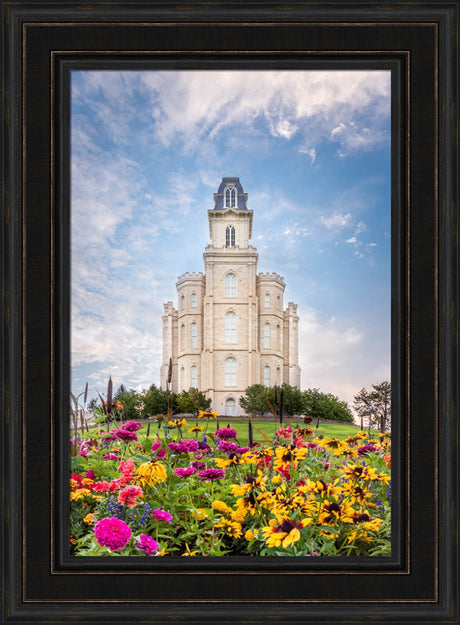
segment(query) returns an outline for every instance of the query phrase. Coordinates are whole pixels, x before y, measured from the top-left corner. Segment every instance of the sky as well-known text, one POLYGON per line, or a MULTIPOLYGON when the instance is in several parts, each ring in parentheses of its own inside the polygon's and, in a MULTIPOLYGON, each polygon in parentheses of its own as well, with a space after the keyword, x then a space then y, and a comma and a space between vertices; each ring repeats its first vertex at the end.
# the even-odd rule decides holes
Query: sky
POLYGON ((259 271, 277 272, 285 277, 285 307, 290 300, 298 304, 301 389, 316 388, 351 403, 359 389, 390 379, 390 77, 389 71, 264 71, 71 71, 71 341, 72 393, 79 395, 88 381, 90 398, 105 392, 110 375, 114 385, 140 390, 159 383, 162 354, 161 318, 165 301, 177 302, 175 282, 184 271, 203 271, 203 250, 209 242, 208 213, 222 177, 239 177, 253 213, 253 244, 259 252, 259 271))

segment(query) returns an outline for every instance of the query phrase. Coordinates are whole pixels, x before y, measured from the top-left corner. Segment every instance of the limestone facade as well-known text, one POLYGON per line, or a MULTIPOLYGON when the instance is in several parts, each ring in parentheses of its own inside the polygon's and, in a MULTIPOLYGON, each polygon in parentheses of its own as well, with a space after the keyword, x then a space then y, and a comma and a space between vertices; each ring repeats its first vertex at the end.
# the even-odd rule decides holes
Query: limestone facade
POLYGON ((210 242, 203 255, 204 273, 183 273, 176 282, 178 309, 170 301, 164 304, 163 327, 163 363, 161 369, 161 386, 165 389, 170 357, 172 361, 171 390, 176 393, 194 386, 212 399, 212 409, 229 416, 241 414, 239 399, 248 385, 259 384, 271 385, 285 383, 300 387, 300 368, 298 364, 298 324, 297 305, 290 301, 284 310, 283 297, 285 286, 283 277, 276 273, 257 273, 258 254, 256 248, 251 245, 253 212, 247 208, 247 197, 238 178, 223 178, 218 190, 214 195, 214 209, 208 211, 210 242))

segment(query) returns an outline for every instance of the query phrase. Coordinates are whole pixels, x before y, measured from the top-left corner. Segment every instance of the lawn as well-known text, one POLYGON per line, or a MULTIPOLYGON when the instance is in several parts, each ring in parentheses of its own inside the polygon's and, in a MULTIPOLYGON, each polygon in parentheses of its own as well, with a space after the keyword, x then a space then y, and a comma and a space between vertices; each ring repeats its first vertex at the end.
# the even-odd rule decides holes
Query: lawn
MULTIPOLYGON (((311 427, 313 430, 313 437, 321 435, 341 440, 354 435, 359 431, 359 427, 352 424, 344 424, 333 422, 329 423, 321 422, 317 428, 315 422, 305 425, 301 419, 294 421, 289 418, 285 418, 282 423, 285 428, 289 423, 293 427, 311 427)), ((279 427, 279 421, 275 421, 271 416, 263 419, 253 419, 252 422, 254 440, 264 443, 268 442, 264 437, 264 435, 271 440, 275 432, 279 427)), ((225 426, 230 422, 232 428, 237 431, 238 442, 243 446, 248 444, 248 420, 232 420, 228 417, 219 417, 219 423, 220 427, 225 426)), ((191 434, 195 437, 201 438, 202 432, 190 433, 187 429, 197 426, 203 426, 204 424, 195 418, 186 417, 187 424, 183 426, 182 431, 183 438, 189 438, 191 434)), ((151 423, 149 430, 149 438, 154 437, 158 431, 158 427, 156 423, 151 423)), ((143 427, 138 433, 140 441, 144 438, 147 432, 148 424, 143 421, 143 427)), ((210 421, 205 434, 212 434, 217 426, 216 422, 210 421)), ((371 436, 374 437, 378 436, 378 431, 371 429, 371 436)), ((173 430, 172 435, 177 434, 177 430, 173 430)))

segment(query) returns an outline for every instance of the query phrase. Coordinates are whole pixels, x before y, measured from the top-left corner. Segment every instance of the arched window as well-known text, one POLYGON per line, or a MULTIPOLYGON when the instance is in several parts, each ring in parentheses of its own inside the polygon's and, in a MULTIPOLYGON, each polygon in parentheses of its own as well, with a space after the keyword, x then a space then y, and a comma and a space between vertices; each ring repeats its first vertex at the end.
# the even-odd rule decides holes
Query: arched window
POLYGON ((236 343, 236 336, 237 318, 236 314, 232 311, 225 313, 224 321, 225 343, 236 343))
POLYGON ((276 382, 279 386, 281 383, 281 378, 280 367, 277 367, 276 372, 276 382))
POLYGON ((191 348, 196 348, 197 346, 197 325, 194 321, 191 325, 191 348))
POLYGON ((236 191, 234 187, 227 187, 225 191, 225 207, 228 208, 234 208, 236 205, 236 191))
POLYGON ((181 308, 183 309, 185 306, 185 295, 182 294, 181 299, 181 308))
POLYGON ((264 368, 264 385, 267 387, 271 386, 270 385, 270 368, 267 364, 264 368))
POLYGON ((234 248, 235 246, 235 228, 232 226, 228 226, 226 229, 226 247, 229 248, 234 248))
POLYGON ((264 348, 270 348, 270 325, 269 323, 265 323, 264 328, 264 348))
POLYGON ((277 307, 279 311, 281 308, 281 300, 279 294, 277 297, 277 307))
POLYGON ((236 386, 236 374, 237 364, 235 358, 230 357, 225 360, 224 366, 225 382, 225 386, 236 386))
POLYGON ((281 350, 281 329, 279 324, 277 324, 276 329, 276 335, 275 339, 277 343, 277 345, 276 346, 278 350, 281 350))
POLYGON ((192 293, 191 296, 191 307, 197 307, 197 297, 196 293, 192 293))
POLYGON ((236 403, 234 398, 228 398, 225 403, 225 416, 236 416, 236 403))
POLYGON ((265 295, 265 308, 271 307, 270 306, 270 296, 267 292, 265 295))
POLYGON ((237 295, 237 278, 235 274, 231 273, 225 276, 225 297, 236 297, 237 295))
POLYGON ((193 388, 197 388, 197 369, 196 365, 192 365, 191 370, 190 383, 190 387, 193 388))

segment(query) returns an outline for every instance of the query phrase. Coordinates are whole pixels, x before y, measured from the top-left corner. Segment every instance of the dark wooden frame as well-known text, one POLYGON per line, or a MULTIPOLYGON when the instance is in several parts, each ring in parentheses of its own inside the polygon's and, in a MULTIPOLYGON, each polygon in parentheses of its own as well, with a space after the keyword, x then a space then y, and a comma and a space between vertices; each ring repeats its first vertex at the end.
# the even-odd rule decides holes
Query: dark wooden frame
POLYGON ((3 322, 4 424, 4 506, 2 623, 35 622, 127 623, 131 622, 236 623, 458 623, 458 356, 457 343, 458 315, 457 162, 458 1, 432 3, 284 3, 148 2, 75 3, 3 2, 5 123, 3 284, 5 304, 3 322), (69 233, 68 74, 77 67, 133 67, 133 63, 147 67, 323 67, 387 67, 393 71, 392 248, 392 369, 394 425, 393 494, 393 554, 389 559, 197 559, 69 558, 67 546, 67 465, 69 365, 69 233))

